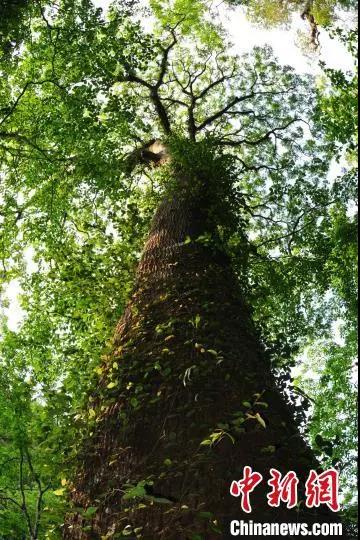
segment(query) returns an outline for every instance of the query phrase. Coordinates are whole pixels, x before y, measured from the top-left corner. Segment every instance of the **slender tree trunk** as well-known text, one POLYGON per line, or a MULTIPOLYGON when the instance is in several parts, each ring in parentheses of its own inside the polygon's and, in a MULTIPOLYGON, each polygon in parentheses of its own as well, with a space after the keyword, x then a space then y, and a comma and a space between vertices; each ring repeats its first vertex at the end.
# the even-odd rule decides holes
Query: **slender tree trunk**
POLYGON ((302 19, 307 21, 309 25, 310 35, 310 42, 313 48, 317 50, 320 44, 319 41, 319 34, 320 34, 317 23, 314 16, 312 12, 313 6, 313 1, 307 1, 301 14, 302 19))
POLYGON ((300 436, 291 414, 277 389, 228 258, 222 252, 198 238, 216 234, 216 224, 212 223, 206 183, 178 174, 175 187, 158 208, 137 272, 137 284, 125 313, 116 330, 114 351, 103 366, 104 374, 94 401, 98 417, 95 431, 84 447, 81 468, 73 495, 74 504, 86 507, 95 505, 98 509, 93 521, 83 520, 78 514, 68 521, 64 538, 101 538, 126 530, 131 538, 178 540, 196 538, 196 533, 206 540, 229 537, 229 520, 242 518, 268 522, 335 521, 334 516, 321 510, 287 510, 284 504, 272 510, 267 504, 269 469, 274 467, 284 473, 294 469, 300 478, 299 491, 311 468, 317 467, 312 454, 300 436), (231 496, 229 490, 232 480, 239 480, 246 465, 263 474, 264 482, 251 494, 252 514, 242 513, 239 499, 231 496), (144 490, 142 498, 131 499, 123 498, 129 484, 144 490))

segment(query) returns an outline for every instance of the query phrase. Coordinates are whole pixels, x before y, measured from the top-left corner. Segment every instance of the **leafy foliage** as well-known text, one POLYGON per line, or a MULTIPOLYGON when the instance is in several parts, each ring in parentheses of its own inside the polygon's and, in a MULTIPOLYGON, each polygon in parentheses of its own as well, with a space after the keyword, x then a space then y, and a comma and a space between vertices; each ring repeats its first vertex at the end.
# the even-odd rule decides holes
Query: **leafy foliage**
POLYGON ((247 6, 250 15, 254 21, 270 26, 285 25, 291 21, 291 16, 295 13, 302 14, 308 10, 313 14, 317 23, 321 26, 329 26, 335 21, 337 9, 356 10, 358 5, 357 0, 329 0, 325 2, 320 0, 312 0, 308 1, 302 0, 286 0, 279 2, 272 0, 227 0, 230 4, 247 6))
POLYGON ((0 5, 0 49, 3 56, 9 57, 9 55, 14 49, 22 41, 29 30, 30 4, 28 0, 16 0, 18 1, 1 0, 0 5))
MULTIPOLYGON (((317 118, 324 129, 327 139, 331 142, 335 159, 343 164, 342 173, 338 177, 334 185, 334 192, 344 194, 343 202, 332 209, 326 230, 328 253, 324 267, 331 283, 331 289, 342 302, 336 306, 333 298, 334 316, 340 328, 340 342, 329 339, 315 340, 307 353, 297 382, 313 400, 313 413, 308 428, 310 437, 317 451, 321 453, 328 464, 336 464, 342 473, 345 500, 349 503, 346 516, 353 522, 356 505, 352 488, 356 474, 353 459, 356 451, 353 445, 357 423, 355 402, 357 394, 357 387, 355 377, 357 350, 357 275, 358 269, 357 246, 357 215, 354 211, 356 204, 356 193, 355 180, 358 176, 357 163, 358 142, 357 111, 357 73, 344 73, 338 70, 331 70, 324 67, 325 78, 319 88, 317 118)), ((339 28, 335 32, 348 47, 354 58, 356 65, 356 35, 352 30, 346 34, 339 28)))
POLYGON ((241 5, 245 7, 250 20, 266 28, 281 27, 289 27, 292 22, 294 14, 298 14, 307 23, 308 29, 306 32, 298 31, 298 43, 304 50, 307 53, 318 49, 321 44, 320 31, 321 27, 329 28, 337 24, 341 18, 341 12, 349 12, 355 21, 358 7, 358 0, 283 0, 279 1, 275 0, 228 0, 228 4, 236 6, 241 5))

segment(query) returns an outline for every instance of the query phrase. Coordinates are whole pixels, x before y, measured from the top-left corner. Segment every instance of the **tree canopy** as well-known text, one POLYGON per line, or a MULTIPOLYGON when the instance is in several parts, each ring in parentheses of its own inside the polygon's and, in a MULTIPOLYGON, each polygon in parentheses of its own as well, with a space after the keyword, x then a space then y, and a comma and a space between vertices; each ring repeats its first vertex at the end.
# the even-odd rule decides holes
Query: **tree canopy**
MULTIPOLYGON (((279 384, 287 394, 297 356, 307 346, 312 352, 307 359, 317 376, 316 383, 300 375, 290 399, 300 424, 305 425, 305 409, 312 409, 312 418, 305 433, 323 461, 341 467, 347 480, 347 503, 353 503, 352 481, 355 438, 353 366, 355 353, 356 301, 356 220, 353 210, 356 199, 356 79, 351 75, 324 67, 324 78, 317 84, 312 77, 297 74, 292 67, 279 65, 269 46, 240 57, 233 52, 224 29, 207 2, 178 0, 174 3, 154 0, 145 9, 135 0, 114 2, 106 15, 88 0, 65 0, 31 7, 31 23, 25 25, 26 3, 7 9, 1 38, 0 127, 0 243, 3 316, 0 349, 0 538, 60 538, 74 466, 81 440, 97 422, 88 394, 102 373, 101 362, 109 350, 114 327, 122 313, 134 281, 134 270, 155 209, 169 185, 166 169, 148 165, 150 146, 160 138, 187 171, 208 173, 212 216, 218 224, 216 237, 201 240, 221 243, 237 274, 279 384), (6 313, 7 290, 16 284, 21 287, 21 307, 24 317, 17 329, 10 328, 6 313), (333 343, 333 325, 341 319, 344 344, 333 343), (331 174, 335 159, 342 164, 341 174, 331 174), (223 181, 223 199, 214 197, 223 181)), ((253 17, 272 23, 285 22, 301 2, 281 2, 281 14, 271 1, 246 2, 253 17)), ((336 7, 352 8, 351 2, 328 2, 320 17, 320 3, 313 2, 311 9, 318 24, 331 25, 336 7)), ((341 33, 342 38, 353 51, 354 33, 341 33)), ((85 519, 93 514, 91 507, 84 511, 85 519)))
POLYGON ((308 32, 304 35, 302 40, 306 46, 316 50, 318 49, 321 43, 320 33, 322 28, 329 28, 338 24, 340 18, 342 13, 351 13, 354 18, 358 5, 358 0, 281 0, 280 2, 275 0, 228 0, 229 4, 236 6, 240 5, 245 7, 251 20, 258 24, 263 25, 268 28, 275 27, 286 27, 291 24, 294 14, 298 14, 308 24, 308 32))

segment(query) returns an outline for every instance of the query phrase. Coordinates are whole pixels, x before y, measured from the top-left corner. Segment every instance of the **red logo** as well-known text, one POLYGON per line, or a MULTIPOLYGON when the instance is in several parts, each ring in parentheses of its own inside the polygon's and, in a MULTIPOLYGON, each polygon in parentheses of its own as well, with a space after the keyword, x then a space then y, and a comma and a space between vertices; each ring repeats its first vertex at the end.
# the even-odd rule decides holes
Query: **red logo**
POLYGON ((309 508, 318 507, 322 504, 326 504, 333 512, 337 512, 340 507, 338 500, 339 474, 335 469, 330 469, 320 474, 313 470, 311 470, 305 486, 306 490, 306 506, 309 508))
MULTIPOLYGON (((338 500, 339 482, 339 472, 333 469, 329 469, 321 473, 311 470, 305 484, 305 491, 306 499, 305 503, 308 508, 318 507, 322 504, 326 504, 333 512, 339 511, 340 507, 338 500)), ((272 507, 277 507, 283 502, 290 509, 296 506, 298 502, 298 495, 297 491, 299 480, 295 472, 290 470, 284 477, 277 469, 270 469, 270 473, 271 477, 267 483, 271 490, 267 495, 268 504, 272 507)), ((244 512, 251 513, 250 495, 254 490, 262 481, 263 477, 259 472, 253 472, 251 466, 245 466, 243 470, 243 478, 237 481, 235 480, 231 483, 230 490, 230 494, 235 497, 241 497, 241 507, 244 512)))
POLYGON ((297 486, 299 481, 295 472, 291 471, 286 474, 283 479, 280 472, 275 469, 270 469, 271 478, 268 483, 272 490, 267 496, 269 506, 274 507, 278 507, 281 502, 287 503, 287 508, 294 508, 297 504, 297 486))
POLYGON ((250 494, 255 488, 263 479, 262 475, 257 472, 252 472, 252 468, 249 466, 245 466, 242 479, 238 481, 233 481, 230 488, 230 494, 236 497, 242 495, 241 502, 241 507, 246 513, 250 513, 252 510, 250 503, 250 494))

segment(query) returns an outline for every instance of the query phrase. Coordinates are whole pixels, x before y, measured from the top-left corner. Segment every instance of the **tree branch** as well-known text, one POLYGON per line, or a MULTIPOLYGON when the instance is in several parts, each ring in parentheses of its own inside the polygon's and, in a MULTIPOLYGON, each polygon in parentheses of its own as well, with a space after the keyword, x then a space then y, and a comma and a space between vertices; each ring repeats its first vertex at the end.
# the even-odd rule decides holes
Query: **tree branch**
POLYGON ((31 80, 26 82, 23 88, 14 102, 10 109, 0 121, 0 125, 4 124, 9 117, 13 114, 21 100, 30 86, 34 85, 42 85, 46 83, 52 84, 62 90, 66 92, 66 88, 62 86, 57 82, 51 79, 46 79, 39 81, 33 81, 31 80))
POLYGON ((275 135, 276 138, 276 132, 285 130, 291 125, 301 120, 296 118, 291 120, 287 124, 272 129, 267 132, 259 138, 254 140, 247 139, 231 140, 220 140, 217 144, 221 146, 235 147, 240 146, 244 144, 251 146, 255 146, 264 142, 269 139, 271 135, 275 135))
MULTIPOLYGON (((254 90, 257 80, 257 76, 251 86, 250 93, 242 96, 235 97, 226 105, 223 108, 207 118, 196 128, 196 131, 200 131, 207 126, 222 116, 229 113, 232 108, 236 105, 242 102, 257 96, 272 95, 280 95, 285 94, 294 89, 293 88, 289 88, 285 90, 277 91, 265 91, 255 92, 254 90)), ((232 114, 239 113, 240 115, 241 111, 231 111, 232 114)))
POLYGON ((177 42, 177 38, 175 32, 176 27, 181 23, 179 22, 172 30, 171 28, 171 33, 173 37, 173 41, 164 49, 162 49, 163 53, 162 60, 161 58, 160 70, 157 82, 155 85, 156 90, 157 88, 158 90, 163 83, 166 72, 167 72, 169 55, 171 51, 176 44, 177 42))
POLYGON ((196 101, 201 99, 206 96, 207 93, 209 92, 218 85, 234 77, 234 73, 234 69, 231 75, 224 75, 211 83, 205 88, 197 95, 195 97, 196 101))
POLYGON ((118 79, 118 82, 130 82, 138 84, 146 88, 150 91, 150 98, 153 103, 161 124, 164 131, 168 136, 171 132, 170 122, 165 108, 163 104, 159 95, 158 90, 162 83, 158 81, 161 81, 163 76, 160 74, 157 83, 153 85, 140 77, 133 73, 128 73, 128 74, 118 79))
POLYGON ((150 93, 150 97, 153 103, 163 129, 166 135, 169 135, 171 132, 171 128, 170 123, 167 112, 160 98, 158 93, 157 88, 152 87, 150 93))
POLYGON ((232 99, 227 105, 203 121, 200 125, 196 127, 196 131, 200 131, 213 122, 222 116, 234 106, 237 104, 242 102, 253 97, 254 97, 255 93, 250 94, 232 99))
POLYGON ((315 206, 306 210, 299 215, 292 226, 292 230, 284 235, 279 236, 270 238, 262 242, 256 246, 258 248, 263 246, 280 240, 284 240, 288 238, 292 238, 295 234, 300 232, 310 226, 317 218, 317 216, 313 217, 310 223, 306 223, 297 229, 300 222, 303 217, 308 215, 312 212, 323 209, 337 202, 336 200, 332 200, 327 203, 321 206, 315 206))
POLYGON ((20 449, 20 453, 19 476, 19 485, 22 502, 21 507, 23 513, 26 521, 29 533, 31 539, 35 539, 32 525, 30 517, 27 509, 27 505, 25 492, 24 485, 23 473, 24 457, 22 449, 20 449))

